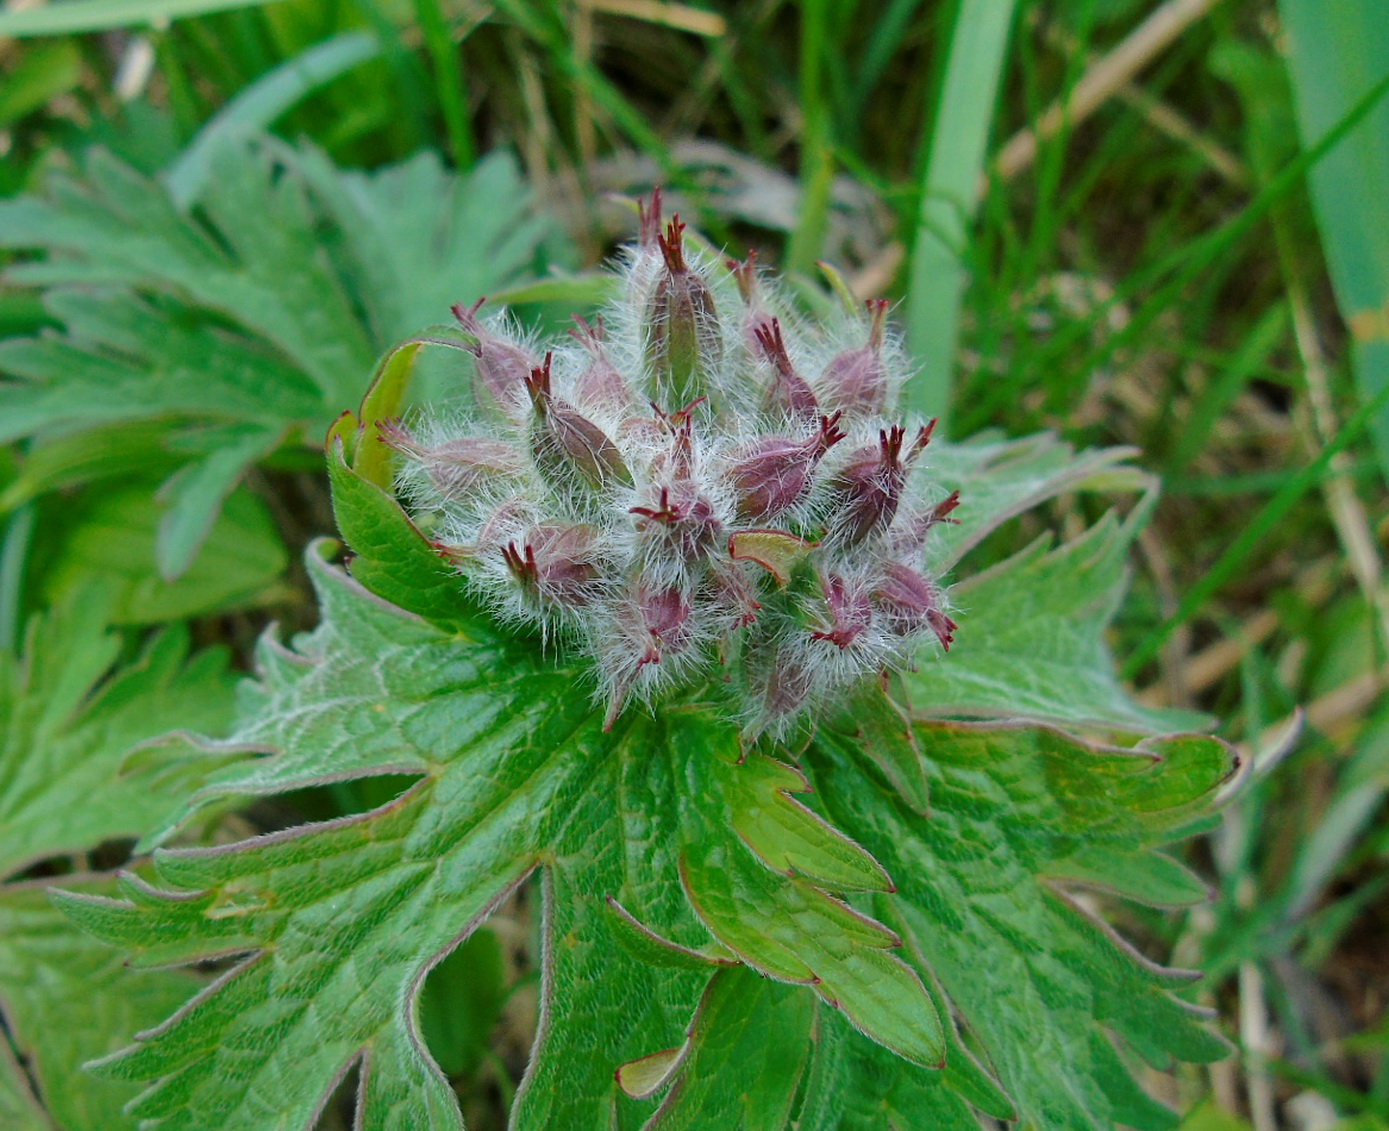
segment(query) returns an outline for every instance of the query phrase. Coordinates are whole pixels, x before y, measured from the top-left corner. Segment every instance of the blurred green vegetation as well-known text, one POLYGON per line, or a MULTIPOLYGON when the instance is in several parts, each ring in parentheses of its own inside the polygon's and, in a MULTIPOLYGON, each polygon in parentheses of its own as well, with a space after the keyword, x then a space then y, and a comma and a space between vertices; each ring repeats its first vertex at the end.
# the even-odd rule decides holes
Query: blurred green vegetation
MULTIPOLYGON (((1190 1129, 1389 1127, 1389 872, 1386 536, 1389 320, 1389 31, 1380 0, 1055 0, 1047 5, 963 0, 753 0, 749 3, 527 0, 53 0, 0 13, 0 197, 5 278, 0 291, 0 403, 0 648, 17 649, 26 623, 100 575, 118 580, 106 617, 128 629, 132 657, 147 626, 188 618, 195 642, 245 649, 272 617, 302 627, 313 618, 295 562, 308 537, 331 529, 318 445, 388 342, 495 288, 516 288, 524 317, 554 320, 598 297, 585 275, 631 227, 613 199, 662 183, 715 242, 809 275, 828 258, 859 297, 890 296, 922 369, 914 404, 949 417, 952 436, 1054 429, 1076 445, 1135 444, 1166 483, 1113 644, 1148 705, 1207 710, 1256 763, 1255 782, 1192 853, 1214 888, 1212 902, 1178 918, 1118 909, 1152 955, 1207 972, 1195 994, 1216 1010, 1242 1055, 1180 1079, 1190 1129), (186 362, 200 351, 256 378, 260 415, 229 406, 205 364, 162 384, 146 406, 152 355, 186 362), (498 230, 427 269, 407 249, 434 247, 438 223, 498 230), (118 263, 99 246, 103 230, 115 246, 142 232, 146 257, 118 263), (395 275, 372 274, 383 247, 403 257, 395 275)), ((436 970, 425 1028, 468 1084, 470 1126, 495 1127, 525 1060, 531 971, 514 956, 528 924, 521 905, 472 945, 494 979, 455 959, 436 970), (483 1001, 494 1037, 452 1027, 439 1001, 483 1001)), ((1030 541, 1043 521, 1077 528, 1095 502, 1071 497, 993 540, 998 557, 1030 541)), ((371 803, 360 786, 295 801, 304 813, 350 812, 371 803)), ((261 828, 293 820, 279 811, 253 813, 261 828)))

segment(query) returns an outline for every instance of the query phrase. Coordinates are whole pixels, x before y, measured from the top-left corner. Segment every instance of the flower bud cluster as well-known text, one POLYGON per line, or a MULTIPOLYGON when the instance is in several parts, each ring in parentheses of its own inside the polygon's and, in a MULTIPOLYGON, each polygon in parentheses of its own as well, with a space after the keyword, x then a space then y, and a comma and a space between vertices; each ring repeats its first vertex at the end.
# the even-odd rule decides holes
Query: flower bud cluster
POLYGON ((453 309, 476 357, 472 409, 453 423, 427 415, 382 426, 382 439, 398 452, 399 486, 420 523, 465 581, 503 620, 535 629, 559 647, 580 650, 593 659, 610 724, 633 697, 649 701, 668 688, 698 683, 727 686, 735 714, 753 731, 779 730, 829 697, 878 673, 906 666, 925 643, 949 649, 954 631, 939 583, 924 570, 929 530, 950 515, 959 498, 933 493, 921 466, 934 422, 905 422, 892 415, 905 368, 902 350, 886 326, 887 303, 869 302, 866 316, 831 327, 808 327, 750 260, 726 265, 688 239, 678 218, 662 223, 659 190, 641 211, 641 237, 623 264, 622 297, 593 326, 579 318, 569 341, 539 349, 501 320, 479 317, 481 303, 453 309))

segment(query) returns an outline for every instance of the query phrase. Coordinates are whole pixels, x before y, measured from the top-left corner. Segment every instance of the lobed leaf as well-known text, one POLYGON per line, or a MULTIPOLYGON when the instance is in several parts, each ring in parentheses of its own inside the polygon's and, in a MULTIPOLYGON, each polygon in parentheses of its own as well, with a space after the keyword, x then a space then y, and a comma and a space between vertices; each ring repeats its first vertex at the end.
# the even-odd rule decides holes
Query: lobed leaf
MULTIPOLYGON (((17 1074, 17 1065, 0 1051, 0 1110, 6 1128, 61 1128, 66 1131, 134 1131, 136 1122, 120 1109, 136 1090, 126 1083, 94 1079, 81 1069, 86 1060, 113 1052, 134 1032, 155 1024, 194 992, 201 982, 183 973, 131 971, 120 954, 76 929, 51 903, 41 885, 17 884, 0 888, 0 1000, 12 1042, 25 1059, 39 1096, 33 1096, 26 1076, 17 1074), (20 1114, 13 1109, 16 1095, 20 1114)), ((108 880, 65 881, 65 887, 90 894, 110 889, 108 880)))
MULTIPOLYGON (((1227 1047, 1205 1027, 1200 1011, 1171 995, 1189 976, 1153 966, 1051 886, 1077 856, 1091 867, 1101 849, 1117 869, 1176 835, 1195 807, 1206 806, 1238 769, 1234 753, 1217 739, 1189 736, 1147 751, 1095 747, 1050 730, 921 722, 915 729, 932 787, 932 813, 927 820, 885 788, 864 788, 865 757, 841 736, 826 733, 809 751, 814 780, 829 817, 880 859, 898 883, 892 915, 912 953, 933 973, 950 1004, 986 1055, 1023 1119, 1038 1126, 1107 1129, 1118 1123, 1144 1128, 1173 1127, 1176 1118, 1139 1089, 1112 1039, 1161 1068, 1174 1058, 1202 1061, 1223 1057, 1227 1047)), ((1128 884, 1116 869, 1111 883, 1132 896, 1147 895, 1147 883, 1128 884)))
POLYGON ((110 595, 98 587, 73 592, 63 606, 31 620, 21 659, 0 650, 0 877, 44 858, 83 850, 108 839, 135 836, 182 798, 179 791, 159 788, 138 776, 122 776, 120 764, 132 746, 159 731, 183 727, 215 732, 231 722, 231 687, 222 654, 208 651, 190 659, 188 633, 176 626, 155 637, 132 665, 116 667, 120 639, 105 627, 110 595))
POLYGON ((1044 537, 990 570, 966 579, 952 589, 952 615, 960 627, 949 656, 924 658, 917 670, 902 677, 906 695, 916 713, 934 716, 995 717, 1144 733, 1201 728, 1209 721, 1194 712, 1146 709, 1135 703, 1117 680, 1105 634, 1127 587, 1127 552, 1136 528, 1133 521, 1122 525, 1112 513, 1077 538, 1052 550, 1044 537))
POLYGON ((360 1064, 365 1126, 457 1126, 458 1115, 443 1078, 424 1052, 412 1005, 425 973, 536 868, 543 870, 544 937, 541 1035, 513 1117, 517 1127, 626 1125, 644 1113, 618 1094, 613 1072, 625 1062, 677 1042, 707 976, 703 971, 649 965, 619 943, 607 896, 653 932, 691 951, 708 949, 711 933, 760 958, 786 950, 805 966, 779 975, 811 982, 872 1037, 919 1061, 940 1061, 937 1013, 916 974, 887 950, 895 935, 815 885, 883 889, 886 878, 873 860, 788 795, 806 786, 801 775, 760 755, 743 759, 737 730, 697 703, 601 731, 601 711, 532 645, 461 639, 371 595, 314 551, 308 559, 323 611, 323 625, 289 651, 268 639, 259 647, 260 679, 243 700, 247 720, 227 741, 182 815, 225 799, 382 772, 419 774, 419 781, 398 799, 372 812, 214 849, 159 851, 154 858, 155 887, 129 876, 118 899, 68 894, 63 905, 84 928, 126 949, 135 965, 161 965, 243 955, 236 965, 164 1025, 103 1065, 109 1076, 155 1081, 132 1110, 164 1127, 261 1127, 273 1109, 286 1126, 306 1126, 344 1071, 360 1064), (711 860, 737 859, 729 877, 710 873, 711 860), (774 872, 750 846, 797 875, 774 872))

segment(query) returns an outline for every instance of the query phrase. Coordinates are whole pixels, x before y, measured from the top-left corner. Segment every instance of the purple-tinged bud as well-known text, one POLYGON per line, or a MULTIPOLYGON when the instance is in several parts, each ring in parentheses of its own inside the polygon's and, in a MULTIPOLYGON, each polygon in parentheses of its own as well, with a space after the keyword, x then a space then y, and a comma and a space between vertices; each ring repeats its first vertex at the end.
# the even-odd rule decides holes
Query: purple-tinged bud
POLYGON ((616 671, 604 727, 608 730, 619 715, 628 693, 642 669, 682 652, 694 639, 692 622, 693 608, 686 593, 678 587, 649 588, 643 586, 635 595, 623 601, 616 610, 614 624, 625 655, 616 656, 616 671))
POLYGON ((528 594, 564 607, 581 607, 597 596, 600 576, 596 552, 596 530, 588 525, 540 525, 531 528, 521 542, 511 541, 500 551, 508 568, 528 594))
POLYGON ((827 451, 845 437, 837 427, 839 416, 821 417, 818 433, 802 441, 781 437, 764 437, 747 446, 731 470, 730 477, 738 496, 737 513, 740 521, 762 521, 773 517, 799 502, 808 494, 816 467, 827 451))
MULTIPOLYGON (((469 350, 476 359, 476 378, 491 399, 509 416, 516 417, 522 408, 526 382, 531 370, 540 363, 533 353, 490 332, 478 319, 477 313, 485 301, 483 297, 467 308, 457 303, 450 309, 461 327, 478 340, 469 350)), ((474 398, 479 404, 485 402, 475 381, 474 398)))
POLYGON ((549 479, 568 485, 575 473, 593 489, 600 490, 616 484, 632 486, 632 476, 616 446, 601 429, 566 402, 554 397, 551 392, 551 354, 547 353, 542 365, 532 370, 525 384, 535 412, 531 430, 531 447, 537 468, 549 479))
POLYGON ((647 312, 647 346, 661 400, 667 403, 689 403, 705 395, 706 376, 718 367, 722 353, 722 344, 712 292, 698 271, 686 264, 683 247, 683 225, 676 216, 657 239, 665 267, 658 277, 647 312))
POLYGON ((910 559, 921 554, 930 531, 938 523, 957 524, 959 520, 948 516, 960 505, 960 492, 956 490, 932 508, 920 511, 913 511, 909 516, 900 516, 889 532, 890 553, 898 557, 910 559))
POLYGON ((948 651, 958 626, 941 610, 939 589, 929 580, 907 566, 897 562, 889 562, 873 594, 873 602, 882 615, 885 626, 897 636, 910 636, 926 628, 934 632, 944 649, 948 651))
POLYGON ((643 625, 650 638, 648 650, 642 661, 643 664, 660 662, 663 653, 675 653, 688 646, 692 638, 690 622, 692 607, 686 595, 677 587, 642 592, 638 599, 643 625))
POLYGON ((795 714, 808 702, 813 686, 813 676, 802 658, 763 631, 755 627, 747 647, 753 659, 753 668, 750 681, 761 703, 763 722, 779 720, 795 714))
POLYGON ((755 327, 754 334, 762 355, 771 365, 774 371, 773 381, 766 394, 764 411, 796 420, 813 422, 820 414, 818 403, 810 386, 796 371, 785 346, 779 321, 773 317, 769 324, 755 327))
POLYGON ((444 500, 453 501, 463 498, 490 480, 513 474, 521 469, 522 463, 521 455, 514 446, 503 441, 480 437, 461 437, 433 445, 423 445, 398 421, 382 421, 377 426, 381 441, 420 465, 425 471, 433 488, 444 500))
POLYGON ((911 464, 928 442, 935 423, 934 419, 922 429, 904 455, 905 428, 898 426, 879 431, 879 443, 858 449, 835 475, 832 483, 836 512, 830 532, 832 540, 851 545, 858 543, 873 534, 885 531, 895 517, 911 464))
POLYGON ((653 459, 650 470, 652 475, 667 475, 674 479, 689 479, 693 473, 694 454, 693 443, 693 415, 698 406, 708 398, 700 397, 677 411, 667 414, 654 401, 650 403, 655 415, 655 420, 658 430, 670 437, 670 447, 668 453, 659 453, 653 459))
POLYGON ((751 250, 745 261, 727 260, 726 265, 733 275, 744 304, 743 330, 747 349, 755 355, 759 350, 759 332, 769 328, 774 320, 763 299, 758 280, 755 262, 755 250, 751 250))
POLYGON ((642 248, 655 248, 660 238, 662 223, 662 188, 658 185, 653 188, 649 205, 639 198, 637 202, 639 218, 639 243, 642 248))
POLYGON ((841 352, 829 361, 821 375, 819 383, 822 397, 830 408, 841 410, 847 415, 878 415, 884 411, 888 389, 888 374, 882 358, 885 322, 889 305, 886 300, 878 299, 867 303, 872 319, 867 344, 841 352))
POLYGON ((707 557, 719 541, 723 529, 712 504, 690 479, 677 479, 671 486, 661 486, 657 507, 638 506, 630 508, 630 512, 638 517, 638 524, 649 538, 655 539, 680 562, 693 563, 707 557))
POLYGON ((579 315, 573 315, 579 329, 568 331, 590 354, 590 361, 574 381, 575 397, 582 403, 599 405, 614 412, 620 412, 631 407, 631 392, 624 378, 609 358, 604 343, 604 325, 600 316, 592 326, 579 315))
POLYGON ((726 563, 715 562, 709 578, 714 607, 720 610, 728 619, 730 630, 742 629, 754 624, 761 606, 741 569, 726 563))
POLYGON ((811 632, 811 639, 825 641, 838 647, 841 651, 847 648, 870 627, 872 620, 872 608, 869 596, 861 587, 853 584, 836 574, 820 580, 825 603, 823 611, 827 616, 828 624, 826 628, 811 632))

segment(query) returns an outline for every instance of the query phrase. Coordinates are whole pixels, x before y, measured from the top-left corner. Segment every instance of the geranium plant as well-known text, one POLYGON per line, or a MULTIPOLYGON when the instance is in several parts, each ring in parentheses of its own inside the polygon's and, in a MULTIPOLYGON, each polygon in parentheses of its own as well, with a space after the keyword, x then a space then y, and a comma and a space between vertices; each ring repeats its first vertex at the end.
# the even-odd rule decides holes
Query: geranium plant
POLYGON ((66 914, 144 967, 221 962, 216 978, 171 1017, 93 1070, 148 1085, 131 1110, 154 1128, 307 1128, 355 1065, 361 1128, 460 1128, 460 1106, 422 1035, 418 996, 428 973, 522 886, 538 894, 539 1032, 510 1116, 513 1128, 976 1128, 982 1116, 1047 1129, 1172 1126, 1176 1117, 1139 1083, 1139 1067, 1220 1058, 1226 1045, 1180 992, 1190 977, 1144 959, 1097 916, 1086 887, 1156 906, 1201 900, 1204 884, 1162 847, 1204 825, 1238 774, 1235 753, 1179 716, 1137 707, 1114 679, 1103 635, 1123 588, 1125 551, 1152 495, 1123 450, 1075 454, 1053 438, 947 444, 897 408, 909 367, 881 304, 826 301, 809 317, 750 261, 726 264, 651 201, 605 315, 544 346, 476 304, 388 353, 360 410, 334 426, 327 452, 342 545, 320 541, 307 555, 322 622, 288 644, 267 635, 229 739, 173 738, 133 756, 128 773, 189 783, 186 800, 145 843, 161 845, 204 812, 303 787, 388 774, 415 778, 398 797, 368 812, 217 847, 162 847, 115 894, 59 893, 66 914), (1063 491, 1139 491, 1140 502, 1054 549, 1046 539, 971 575, 966 555, 1003 522, 1063 491), (401 413, 413 361, 429 345, 467 352, 475 374, 456 402, 401 413))

